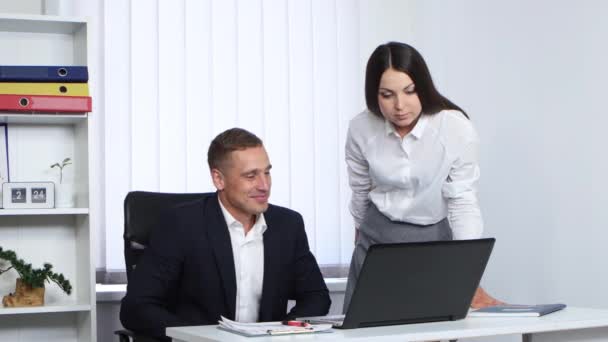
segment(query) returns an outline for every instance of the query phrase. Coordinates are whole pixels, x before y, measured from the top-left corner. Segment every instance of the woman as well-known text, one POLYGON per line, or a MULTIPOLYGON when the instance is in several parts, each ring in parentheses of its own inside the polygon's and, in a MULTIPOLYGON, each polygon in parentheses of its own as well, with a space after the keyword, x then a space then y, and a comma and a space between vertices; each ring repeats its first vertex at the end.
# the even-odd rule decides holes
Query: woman
MULTIPOLYGON (((479 142, 476 132, 466 113, 436 90, 429 71, 421 55, 413 47, 402 43, 392 42, 378 46, 370 57, 367 65, 365 85, 366 110, 351 120, 346 141, 346 159, 352 196, 350 207, 357 229, 356 245, 353 254, 345 296, 344 313, 347 309, 359 272, 369 246, 376 243, 405 242, 480 238, 483 224, 476 192, 479 171, 477 151, 479 142)), ((479 288, 472 303, 473 308, 501 303, 479 288)), ((450 284, 446 278, 446 288, 450 284)))

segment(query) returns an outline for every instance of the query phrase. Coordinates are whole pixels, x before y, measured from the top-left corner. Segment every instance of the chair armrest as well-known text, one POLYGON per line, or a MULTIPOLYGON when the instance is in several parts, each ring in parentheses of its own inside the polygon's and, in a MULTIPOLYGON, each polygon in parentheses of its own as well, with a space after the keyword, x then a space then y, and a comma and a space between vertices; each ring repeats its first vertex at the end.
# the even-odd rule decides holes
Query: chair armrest
POLYGON ((138 335, 131 331, 127 330, 116 330, 118 331, 114 331, 114 334, 119 336, 119 342, 162 342, 166 340, 160 340, 155 338, 138 335))
POLYGON ((118 330, 113 332, 115 333, 113 334, 118 335, 119 339, 119 342, 131 342, 135 337, 134 333, 128 330, 118 330))

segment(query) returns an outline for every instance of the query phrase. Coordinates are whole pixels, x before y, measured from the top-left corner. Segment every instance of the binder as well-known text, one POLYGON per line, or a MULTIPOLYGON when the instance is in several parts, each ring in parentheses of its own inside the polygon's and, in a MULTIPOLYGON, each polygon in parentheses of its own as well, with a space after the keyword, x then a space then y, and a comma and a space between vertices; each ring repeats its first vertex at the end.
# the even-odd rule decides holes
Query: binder
POLYGON ((39 83, 17 82, 2 82, 0 85, 0 94, 17 94, 40 95, 72 96, 89 96, 88 83, 39 83))
POLYGON ((88 68, 85 66, 22 66, 14 65, 8 66, 0 65, 0 82, 77 82, 86 83, 88 80, 88 68))
POLYGON ((564 309, 566 304, 557 303, 555 304, 534 304, 530 305, 510 304, 491 306, 470 311, 468 315, 470 317, 538 317, 564 309))
POLYGON ((0 111, 6 111, 29 112, 84 112, 90 112, 92 108, 92 102, 91 97, 85 96, 58 96, 28 95, 0 94, 0 111))

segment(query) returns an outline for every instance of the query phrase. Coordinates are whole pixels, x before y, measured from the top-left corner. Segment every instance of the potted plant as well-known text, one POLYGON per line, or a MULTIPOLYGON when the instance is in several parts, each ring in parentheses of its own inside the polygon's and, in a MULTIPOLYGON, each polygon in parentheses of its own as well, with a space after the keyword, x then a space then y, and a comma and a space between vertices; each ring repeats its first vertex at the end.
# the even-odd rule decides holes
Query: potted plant
POLYGON ((59 183, 62 184, 63 182, 63 170, 67 165, 71 165, 71 158, 67 157, 69 158, 65 158, 61 163, 55 163, 50 166, 50 168, 55 168, 55 167, 59 168, 60 178, 60 179, 59 183))
POLYGON ((10 262, 10 267, 3 269, 0 268, 0 274, 4 273, 13 268, 19 275, 16 281, 16 286, 15 293, 4 296, 2 302, 5 307, 38 306, 44 305, 45 281, 50 283, 51 281, 55 283, 67 294, 71 294, 72 287, 69 281, 61 274, 56 273, 52 271, 53 266, 49 263, 45 263, 42 268, 33 268, 31 264, 26 263, 23 259, 19 259, 14 251, 10 250, 4 250, 0 246, 0 259, 10 262))
POLYGON ((51 165, 50 168, 59 168, 59 182, 56 186, 56 190, 55 192, 56 196, 55 205, 57 207, 73 207, 74 203, 73 188, 71 183, 63 183, 63 172, 65 167, 72 164, 71 158, 67 157, 62 162, 58 162, 51 165))

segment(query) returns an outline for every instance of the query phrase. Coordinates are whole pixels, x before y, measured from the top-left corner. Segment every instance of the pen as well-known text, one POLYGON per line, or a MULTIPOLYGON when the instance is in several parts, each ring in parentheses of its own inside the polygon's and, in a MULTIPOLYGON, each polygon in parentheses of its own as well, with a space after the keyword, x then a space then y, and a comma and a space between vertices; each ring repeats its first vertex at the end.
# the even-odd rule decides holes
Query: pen
POLYGON ((307 328, 310 327, 310 324, 306 322, 293 320, 285 320, 287 321, 282 321, 282 324, 285 325, 292 326, 303 327, 307 328))
POLYGON ((269 330, 266 332, 270 335, 283 335, 290 334, 309 333, 314 332, 314 330, 310 329, 307 329, 303 330, 269 330))

